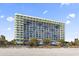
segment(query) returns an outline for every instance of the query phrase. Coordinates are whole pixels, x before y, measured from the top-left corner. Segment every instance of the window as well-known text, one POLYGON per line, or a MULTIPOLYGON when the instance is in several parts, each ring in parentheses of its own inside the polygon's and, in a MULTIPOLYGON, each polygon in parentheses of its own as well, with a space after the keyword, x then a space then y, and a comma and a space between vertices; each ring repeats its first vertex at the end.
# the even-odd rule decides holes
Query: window
POLYGON ((56 25, 55 28, 58 29, 60 28, 60 25, 56 25))

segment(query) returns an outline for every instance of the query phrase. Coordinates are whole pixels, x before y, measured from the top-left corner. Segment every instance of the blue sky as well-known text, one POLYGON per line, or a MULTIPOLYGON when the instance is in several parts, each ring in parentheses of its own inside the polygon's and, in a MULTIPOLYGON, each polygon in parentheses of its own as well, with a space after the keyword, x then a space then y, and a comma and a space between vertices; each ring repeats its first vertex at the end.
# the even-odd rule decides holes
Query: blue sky
POLYGON ((39 3, 41 4, 35 3, 37 4, 29 3, 16 3, 12 4, 14 3, 11 3, 7 4, 9 3, 1 4, 0 2, 0 36, 1 34, 6 36, 7 40, 9 40, 9 41, 13 39, 14 37, 14 14, 17 13, 28 15, 35 16, 39 17, 44 18, 55 20, 60 21, 65 23, 65 40, 69 41, 73 41, 74 39, 75 38, 79 36, 79 26, 78 28, 79 22, 79 4, 75 3, 77 4, 63 3, 56 3, 58 4, 53 3, 49 4, 51 3, 47 4, 45 3, 43 4, 39 3))

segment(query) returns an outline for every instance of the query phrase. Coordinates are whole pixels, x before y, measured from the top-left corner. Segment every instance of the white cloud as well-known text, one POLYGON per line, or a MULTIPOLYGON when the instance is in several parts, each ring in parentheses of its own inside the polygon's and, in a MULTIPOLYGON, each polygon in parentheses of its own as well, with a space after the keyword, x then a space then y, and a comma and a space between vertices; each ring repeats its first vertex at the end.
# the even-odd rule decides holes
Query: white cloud
POLYGON ((0 18, 4 18, 3 14, 1 17, 0 15, 0 18))
POLYGON ((42 12, 44 13, 42 14, 46 14, 48 11, 48 10, 46 10, 42 12))
POLYGON ((16 13, 18 12, 14 13, 14 14, 18 14, 16 13))
POLYGON ((71 3, 61 3, 61 5, 69 5, 71 3))
POLYGON ((77 17, 76 16, 76 14, 74 13, 72 13, 68 15, 68 17, 73 18, 77 17))
POLYGON ((13 22, 12 21, 15 19, 12 17, 7 17, 7 21, 13 22))
POLYGON ((66 24, 68 24, 72 21, 68 20, 67 19, 66 24))
POLYGON ((70 20, 75 18, 76 16, 76 14, 74 13, 70 13, 66 18, 66 19, 70 19, 70 20))
POLYGON ((61 7, 66 5, 70 5, 70 3, 61 3, 60 6, 61 7))
POLYGON ((65 18, 67 19, 66 24, 68 24, 72 21, 69 21, 76 17, 76 14, 75 13, 71 13, 65 18))
POLYGON ((11 28, 8 28, 8 30, 11 30, 11 28))

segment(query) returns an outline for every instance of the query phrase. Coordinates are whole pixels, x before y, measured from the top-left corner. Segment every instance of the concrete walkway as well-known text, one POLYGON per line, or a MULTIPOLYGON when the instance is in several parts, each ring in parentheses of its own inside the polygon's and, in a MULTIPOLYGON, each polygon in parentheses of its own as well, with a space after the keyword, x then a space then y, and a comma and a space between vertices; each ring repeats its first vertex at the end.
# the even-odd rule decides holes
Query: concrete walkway
POLYGON ((79 56, 79 48, 0 48, 0 56, 79 56))

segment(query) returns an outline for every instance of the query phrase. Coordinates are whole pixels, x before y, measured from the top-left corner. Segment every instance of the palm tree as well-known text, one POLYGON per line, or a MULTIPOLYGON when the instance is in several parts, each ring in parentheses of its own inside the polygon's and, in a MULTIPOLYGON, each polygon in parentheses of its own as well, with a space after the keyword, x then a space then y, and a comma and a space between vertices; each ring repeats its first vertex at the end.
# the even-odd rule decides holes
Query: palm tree
POLYGON ((29 45, 32 46, 37 46, 38 44, 38 40, 36 38, 32 38, 31 40, 30 38, 29 45))
POLYGON ((16 40, 15 39, 9 42, 13 45, 16 45, 16 40))
POLYGON ((60 46, 64 46, 65 44, 65 40, 64 39, 61 39, 57 41, 60 42, 60 46))
POLYGON ((79 46, 79 42, 78 38, 75 38, 75 42, 74 40, 75 45, 79 46))
POLYGON ((43 39, 43 43, 46 45, 48 45, 51 41, 51 39, 47 38, 45 39, 43 39))
POLYGON ((1 34, 0 39, 0 46, 6 46, 8 42, 3 34, 2 36, 1 34))
POLYGON ((6 40, 5 36, 3 35, 1 35, 0 38, 4 40, 6 40))

